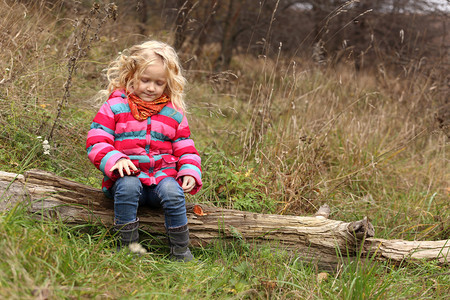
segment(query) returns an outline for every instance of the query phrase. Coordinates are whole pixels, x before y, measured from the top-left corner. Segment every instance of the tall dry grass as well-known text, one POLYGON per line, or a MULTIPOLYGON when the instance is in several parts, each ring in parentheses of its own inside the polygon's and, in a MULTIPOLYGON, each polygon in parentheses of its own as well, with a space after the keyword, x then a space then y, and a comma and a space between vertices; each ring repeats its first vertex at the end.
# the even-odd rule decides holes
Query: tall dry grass
MULTIPOLYGON (((204 67, 200 70, 186 70, 190 84, 187 93, 193 136, 203 157, 205 186, 202 193, 190 200, 268 212, 287 214, 310 214, 327 201, 332 207, 332 217, 351 220, 367 215, 372 218, 381 235, 409 238, 445 238, 448 234, 448 139, 434 119, 434 113, 444 100, 441 75, 420 72, 417 66, 412 66, 402 76, 383 66, 369 72, 357 72, 350 63, 331 67, 315 65, 310 59, 300 58, 290 59, 283 56, 280 44, 278 53, 259 57, 248 55, 235 56, 228 71, 215 73, 212 62, 221 51, 217 46, 207 45, 196 65, 204 67)), ((84 143, 87 130, 97 108, 92 97, 107 84, 101 72, 116 54, 137 41, 150 38, 138 34, 139 23, 122 14, 120 7, 115 22, 108 19, 108 12, 103 5, 96 17, 83 23, 84 17, 88 18, 93 7, 81 4, 40 1, 25 5, 18 1, 3 1, 1 5, 2 47, 0 66, 2 72, 0 98, 0 117, 1 131, 0 156, 6 170, 15 171, 39 167, 98 187, 101 175, 89 163, 85 156, 84 143), (46 137, 54 126, 55 131, 49 155, 45 155, 38 136, 46 137), (92 28, 84 40, 91 46, 83 48, 79 42, 86 24, 92 28), (76 57, 76 68, 67 69, 72 57, 76 57)), ((171 41, 170 33, 160 31, 151 37, 171 41)))
MULTIPOLYGON (((318 68, 306 61, 285 61, 281 59, 253 58, 247 56, 234 58, 234 73, 240 74, 239 78, 222 86, 221 92, 207 96, 210 101, 207 109, 211 112, 209 120, 213 124, 218 118, 219 127, 215 128, 206 121, 201 121, 201 127, 206 126, 208 134, 212 132, 218 135, 215 146, 219 151, 224 149, 235 156, 234 163, 243 165, 264 179, 264 192, 277 202, 277 213, 311 214, 324 202, 333 204, 333 217, 350 219, 367 215, 372 218, 383 234, 396 234, 404 238, 430 237, 439 239, 448 236, 448 175, 447 136, 438 127, 433 116, 440 101, 435 93, 434 82, 428 77, 419 76, 404 78, 395 77, 386 72, 379 74, 357 72, 350 66, 343 65, 337 68, 318 68)), ((206 97, 200 94, 207 89, 204 84, 197 87, 192 87, 192 97, 206 97)))
POLYGON ((85 101, 91 97, 85 92, 98 89, 99 84, 93 81, 89 71, 93 69, 97 70, 108 64, 91 57, 94 61, 87 64, 87 55, 91 55, 90 46, 100 39, 99 32, 106 21, 115 17, 114 5, 109 4, 101 5, 97 4, 86 7, 80 2, 67 4, 63 1, 42 1, 29 2, 19 1, 1 1, 0 6, 2 51, 0 55, 0 70, 2 71, 0 99, 0 123, 2 127, 1 138, 3 161, 12 162, 3 166, 7 170, 23 170, 33 167, 46 168, 53 171, 68 174, 77 172, 69 159, 83 163, 85 154, 72 144, 82 145, 85 139, 85 132, 79 130, 78 122, 82 122, 81 128, 88 125, 90 117, 86 111, 85 101), (77 73, 79 66, 82 72, 77 73))
MULTIPOLYGON (((443 102, 442 85, 431 75, 416 71, 402 76, 380 67, 376 72, 355 72, 353 66, 344 64, 334 68, 316 65, 308 59, 290 60, 277 53, 272 57, 235 56, 228 71, 219 73, 213 71, 213 62, 220 50, 214 45, 207 45, 197 63, 202 69, 186 71, 190 82, 187 92, 190 123, 193 137, 202 156, 204 186, 201 192, 188 200, 256 211, 303 215, 310 214, 324 202, 331 206, 332 218, 353 221, 367 214, 375 226, 377 237, 414 239, 449 239, 448 137, 433 119, 435 109, 443 102)), ((293 253, 274 248, 257 248, 248 241, 220 242, 209 248, 193 250, 201 262, 186 265, 174 264, 166 261, 167 249, 152 248, 149 255, 137 258, 123 253, 111 254, 111 240, 106 227, 68 226, 59 221, 35 220, 19 207, 12 212, 0 214, 0 257, 0 298, 122 298, 177 297, 182 293, 192 298, 283 298, 352 299, 368 297, 446 299, 449 282, 448 272, 434 262, 400 268, 365 260, 347 262, 334 274, 319 278, 320 271, 314 263, 301 263, 293 253)), ((65 88, 70 71, 67 64, 81 27, 72 26, 90 13, 92 1, 51 1, 37 1, 0 1, 0 136, 0 170, 19 172, 32 168, 40 168, 98 187, 102 176, 87 160, 84 146, 86 133, 97 109, 92 97, 107 84, 101 72, 118 52, 136 42, 150 38, 172 39, 171 32, 155 31, 153 37, 138 35, 140 24, 125 15, 119 5, 117 20, 105 22, 85 56, 80 57, 70 85, 70 97, 64 98, 65 88), (65 100, 50 146, 50 155, 45 154, 41 138, 50 132, 61 100, 65 100)))

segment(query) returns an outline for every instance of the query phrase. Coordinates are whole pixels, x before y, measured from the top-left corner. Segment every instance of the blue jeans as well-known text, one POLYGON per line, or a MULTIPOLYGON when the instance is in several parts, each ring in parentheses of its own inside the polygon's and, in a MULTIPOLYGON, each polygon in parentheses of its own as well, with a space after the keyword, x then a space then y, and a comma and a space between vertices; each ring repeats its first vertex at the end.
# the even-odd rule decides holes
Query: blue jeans
POLYGON ((170 177, 165 178, 156 185, 148 186, 143 186, 139 179, 135 176, 125 176, 118 179, 113 186, 112 191, 114 198, 114 204, 115 224, 119 225, 134 222, 137 218, 138 205, 146 205, 154 208, 158 208, 162 207, 164 211, 165 221, 166 228, 175 228, 183 226, 187 224, 184 192, 178 183, 174 178, 170 177))

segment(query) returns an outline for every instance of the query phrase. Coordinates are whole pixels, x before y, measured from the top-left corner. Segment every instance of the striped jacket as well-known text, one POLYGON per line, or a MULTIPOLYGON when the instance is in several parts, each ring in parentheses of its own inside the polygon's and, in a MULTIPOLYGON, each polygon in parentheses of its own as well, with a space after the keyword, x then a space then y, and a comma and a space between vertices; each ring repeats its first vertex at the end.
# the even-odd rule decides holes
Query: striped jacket
POLYGON ((112 197, 110 190, 118 176, 108 170, 121 158, 129 158, 140 171, 138 177, 144 185, 158 184, 163 178, 174 177, 181 184, 183 176, 188 175, 193 176, 196 181, 196 185, 190 194, 194 194, 202 187, 201 174, 201 159, 190 137, 190 131, 186 117, 181 111, 175 109, 172 103, 168 103, 159 113, 152 116, 145 121, 137 121, 131 114, 126 94, 123 90, 116 90, 102 106, 95 117, 88 133, 86 146, 89 159, 104 175, 102 189, 107 196, 112 197))

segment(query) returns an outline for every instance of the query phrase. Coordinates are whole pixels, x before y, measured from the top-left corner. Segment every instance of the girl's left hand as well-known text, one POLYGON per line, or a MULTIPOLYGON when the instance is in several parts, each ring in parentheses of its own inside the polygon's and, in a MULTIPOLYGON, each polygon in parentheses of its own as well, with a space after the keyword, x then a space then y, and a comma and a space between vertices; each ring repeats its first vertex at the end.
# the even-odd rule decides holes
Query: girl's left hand
POLYGON ((194 177, 187 175, 183 177, 182 187, 183 191, 183 192, 187 193, 191 191, 194 187, 196 183, 194 177))

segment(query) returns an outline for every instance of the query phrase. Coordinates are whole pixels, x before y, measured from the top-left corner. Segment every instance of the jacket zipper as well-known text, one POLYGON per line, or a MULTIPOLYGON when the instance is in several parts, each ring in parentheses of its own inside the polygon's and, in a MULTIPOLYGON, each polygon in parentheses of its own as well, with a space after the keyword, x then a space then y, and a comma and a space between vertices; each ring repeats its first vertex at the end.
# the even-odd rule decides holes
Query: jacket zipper
MULTIPOLYGON (((146 142, 145 149, 147 154, 151 153, 150 152, 151 134, 151 120, 150 116, 147 120, 146 137, 146 142)), ((153 168, 154 166, 154 160, 152 157, 148 157, 150 158, 150 167, 153 168)))

